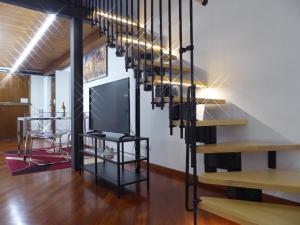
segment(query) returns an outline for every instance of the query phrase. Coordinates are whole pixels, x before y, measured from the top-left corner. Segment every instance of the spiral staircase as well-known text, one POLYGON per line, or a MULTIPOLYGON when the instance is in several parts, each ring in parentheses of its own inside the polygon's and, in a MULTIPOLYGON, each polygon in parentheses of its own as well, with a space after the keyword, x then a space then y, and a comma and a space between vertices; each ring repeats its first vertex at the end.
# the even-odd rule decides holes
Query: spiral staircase
MULTIPOLYGON (((108 46, 116 49, 116 55, 121 57, 125 56, 125 69, 133 69, 136 81, 136 92, 139 96, 140 86, 144 86, 144 91, 150 91, 152 95, 151 106, 169 110, 170 134, 173 135, 173 129, 180 129, 180 138, 184 139, 186 144, 186 209, 194 213, 194 224, 201 223, 201 218, 198 218, 199 209, 204 210, 240 224, 279 225, 289 225, 300 224, 300 206, 278 204, 262 202, 262 191, 266 190, 293 193, 300 193, 300 171, 285 171, 276 169, 276 152, 285 151, 300 150, 300 144, 284 144, 260 142, 240 142, 218 143, 217 138, 217 127, 247 126, 247 121, 239 119, 225 120, 196 120, 196 105, 215 105, 226 104, 226 100, 220 99, 196 98, 196 89, 207 88, 208 84, 204 81, 196 80, 194 76, 193 54, 194 50, 193 41, 193 0, 183 2, 190 5, 190 24, 182 24, 182 1, 168 1, 168 27, 164 28, 162 21, 162 0, 158 0, 158 6, 156 10, 153 0, 149 1, 151 14, 147 15, 148 10, 146 0, 144 0, 144 10, 140 5, 140 0, 136 1, 137 7, 133 10, 133 0, 119 1, 102 0, 104 1, 89 1, 83 6, 88 9, 87 18, 93 26, 98 27, 101 36, 106 36, 108 46), (258 171, 242 171, 241 152, 266 152, 268 156, 268 170, 258 171), (197 187, 203 183, 228 187, 228 199, 198 196, 197 187), (172 35, 171 4, 179 4, 179 20, 175 22, 179 25, 180 49, 172 50, 172 35), (190 26, 190 44, 184 48, 182 38, 182 26, 190 26), (197 154, 204 154, 205 173, 198 175, 197 168, 197 154), (154 32, 154 11, 159 11, 159 32, 154 32), (189 53, 190 58, 189 64, 184 63, 183 55, 189 53), (144 20, 150 22, 142 24, 139 11, 143 12, 144 20), (168 30, 168 38, 162 36, 163 28, 168 30), (222 169, 228 172, 217 172, 217 169, 222 169), (192 167, 192 175, 190 171, 192 167)), ((200 3, 206 5, 207 1, 197 0, 195 4, 200 3)))

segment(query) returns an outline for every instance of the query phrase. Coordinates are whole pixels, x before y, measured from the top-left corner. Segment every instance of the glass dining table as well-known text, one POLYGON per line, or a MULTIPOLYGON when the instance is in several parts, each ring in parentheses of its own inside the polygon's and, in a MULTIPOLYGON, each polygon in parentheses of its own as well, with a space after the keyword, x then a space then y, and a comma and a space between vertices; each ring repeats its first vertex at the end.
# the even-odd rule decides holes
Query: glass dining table
MULTIPOLYGON (((41 123, 43 129, 43 125, 44 121, 48 121, 52 122, 65 120, 69 120, 72 118, 68 116, 26 116, 24 117, 18 117, 17 120, 17 136, 18 154, 24 147, 24 140, 26 136, 26 133, 30 130, 31 124, 31 122, 36 121, 38 121, 40 125, 41 123)), ((85 120, 84 118, 84 122, 85 124, 85 120)))

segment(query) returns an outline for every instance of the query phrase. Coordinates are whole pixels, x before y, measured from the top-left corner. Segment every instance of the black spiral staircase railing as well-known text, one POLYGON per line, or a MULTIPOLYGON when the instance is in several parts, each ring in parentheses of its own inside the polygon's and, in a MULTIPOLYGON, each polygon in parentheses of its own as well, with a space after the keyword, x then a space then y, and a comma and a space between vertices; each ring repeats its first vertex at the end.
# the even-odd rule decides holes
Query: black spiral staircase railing
MULTIPOLYGON (((183 23, 182 0, 167 0, 167 8, 163 10, 162 0, 143 0, 143 7, 141 7, 141 0, 83 0, 81 1, 67 1, 72 5, 84 9, 84 19, 90 21, 93 27, 98 27, 100 36, 106 35, 107 46, 116 49, 116 56, 125 56, 125 63, 126 71, 133 68, 136 81, 136 101, 139 106, 140 98, 140 85, 143 84, 145 91, 151 91, 152 100, 151 104, 153 109, 157 106, 164 110, 166 99, 168 97, 169 109, 169 121, 170 135, 173 135, 174 122, 173 117, 173 112, 175 104, 173 100, 174 96, 174 86, 177 86, 179 90, 179 103, 176 102, 177 107, 179 104, 180 138, 185 138, 186 148, 186 157, 185 204, 186 210, 194 212, 194 224, 197 224, 198 207, 197 180, 196 141, 196 86, 194 72, 194 51, 193 28, 193 4, 195 0, 184 1, 184 4, 189 4, 189 46, 183 46, 183 26, 187 26, 183 23), (184 64, 183 60, 184 54, 189 54, 189 65, 190 69, 189 76, 190 84, 187 91, 187 96, 184 98, 184 64), (179 25, 179 49, 173 49, 172 43, 173 37, 172 29, 174 25, 179 25), (174 75, 173 68, 175 61, 179 64, 179 84, 174 85, 173 82, 174 75), (172 21, 172 5, 178 4, 179 12, 179 21, 172 21), (163 36, 164 25, 163 14, 167 9, 167 37, 163 36), (158 12, 159 25, 158 32, 154 32, 155 12, 158 12), (192 185, 192 202, 190 202, 190 188, 192 185), (190 176, 190 166, 192 169, 192 179, 190 176), (148 12, 148 5, 150 5, 150 15, 148 12), (178 52, 179 60, 174 54, 178 52), (165 50, 165 45, 166 39, 168 44, 165 50), (141 12, 143 12, 143 18, 141 18, 141 12), (168 76, 168 82, 164 81, 168 76), (186 118, 183 114, 187 114, 186 118)), ((138 106, 135 112, 138 122, 140 119, 140 111, 138 106)), ((140 124, 136 124, 136 135, 140 136, 140 124)), ((204 0, 200 3, 205 6, 209 0, 204 0)))

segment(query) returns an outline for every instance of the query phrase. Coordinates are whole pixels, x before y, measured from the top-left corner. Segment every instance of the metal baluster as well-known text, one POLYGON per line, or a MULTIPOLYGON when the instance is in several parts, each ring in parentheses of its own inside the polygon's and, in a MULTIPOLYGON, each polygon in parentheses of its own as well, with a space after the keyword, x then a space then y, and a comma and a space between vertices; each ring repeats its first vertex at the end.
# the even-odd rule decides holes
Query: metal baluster
POLYGON ((131 67, 134 68, 134 60, 135 56, 133 42, 134 34, 133 36, 134 31, 133 20, 133 0, 131 0, 131 23, 132 21, 131 26, 131 50, 132 54, 131 59, 131 67))
MULTIPOLYGON (((139 40, 140 32, 139 28, 140 26, 140 0, 137 0, 137 16, 138 38, 138 54, 137 52, 138 60, 138 66, 136 72, 136 136, 139 137, 140 137, 140 50, 140 44, 139 40)), ((136 158, 140 158, 140 141, 137 141, 136 144, 136 158)), ((140 174, 140 161, 138 161, 136 169, 136 173, 140 174)))
POLYGON ((120 11, 121 23, 120 34, 121 32, 120 36, 121 40, 120 47, 120 52, 123 57, 123 3, 122 5, 123 0, 119 0, 121 1, 120 4, 120 11))
MULTIPOLYGON (((105 35, 107 31, 105 30, 107 29, 106 26, 106 18, 104 15, 102 21, 103 19, 103 25, 104 35, 105 35)), ((102 0, 102 13, 106 13, 106 3, 105 5, 106 1, 107 0, 102 0)))
POLYGON ((111 26, 111 47, 113 47, 114 43, 114 27, 113 14, 114 10, 113 12, 114 6, 114 0, 111 0, 110 14, 111 26))
POLYGON ((107 26, 107 43, 109 47, 110 44, 110 22, 109 18, 110 12, 109 14, 110 4, 110 0, 106 0, 106 10, 107 20, 106 18, 107 26))
POLYGON ((169 119, 170 135, 173 135, 173 97, 172 88, 173 90, 172 77, 173 73, 172 68, 172 28, 171 15, 172 17, 171 8, 171 0, 168 0, 168 24, 169 48, 169 82, 170 80, 169 89, 169 119))
POLYGON ((128 20, 129 22, 128 18, 129 20, 128 16, 129 18, 128 7, 128 0, 126 0, 126 53, 125 58, 126 72, 128 72, 128 48, 129 50, 128 43, 128 20))
POLYGON ((92 23, 91 21, 92 29, 95 23, 94 10, 94 2, 95 4, 94 0, 92 0, 91 11, 91 19, 92 23))
POLYGON ((98 21, 100 29, 100 37, 102 37, 102 36, 104 32, 103 33, 103 28, 102 19, 103 19, 100 13, 102 10, 102 4, 103 0, 99 0, 98 5, 97 13, 98 15, 98 21))
POLYGON ((153 47, 154 41, 154 22, 153 24, 154 16, 154 0, 151 0, 151 80, 151 85, 152 103, 152 109, 156 108, 155 107, 154 98, 154 82, 155 78, 154 69, 154 51, 153 47))
POLYGON ((119 18, 118 12, 119 14, 118 9, 118 0, 115 0, 115 22, 116 30, 115 34, 116 38, 116 54, 118 57, 119 43, 119 38, 118 40, 119 34, 118 36, 119 32, 119 25, 118 16, 119 18))
MULTIPOLYGON (((189 203, 190 198, 189 196, 190 188, 189 190, 190 184, 190 176, 189 172, 190 166, 190 156, 189 151, 190 153, 190 122, 188 118, 186 122, 185 134, 186 152, 186 168, 185 187, 185 206, 187 211, 191 211, 195 210, 192 208, 194 207, 190 208, 189 203)), ((191 103, 190 101, 191 91, 191 87, 188 87, 187 94, 187 117, 190 118, 191 116, 191 112, 190 107, 191 103)))
POLYGON ((179 53, 180 51, 180 60, 179 58, 180 66, 180 138, 183 138, 183 48, 182 43, 183 45, 182 36, 182 0, 179 0, 179 39, 180 47, 179 53))
POLYGON ((159 27, 160 33, 160 89, 161 99, 160 103, 161 105, 161 110, 163 110, 164 106, 164 96, 163 79, 163 71, 164 73, 163 64, 163 48, 162 50, 163 44, 163 37, 162 22, 163 24, 162 17, 162 0, 159 0, 159 12, 160 28, 159 27))
POLYGON ((87 4, 88 12, 88 18, 90 18, 90 10, 91 0, 88 0, 87 4))
POLYGON ((147 85, 148 79, 147 68, 147 2, 148 1, 144 0, 144 84, 146 89, 147 85))
MULTIPOLYGON (((104 36, 106 32, 106 25, 105 20, 106 22, 105 16, 103 16, 101 21, 102 23, 103 31, 104 36)), ((104 13, 105 13, 105 0, 100 0, 102 1, 101 12, 104 13)))
POLYGON ((194 225, 196 225, 198 220, 198 202, 197 185, 198 181, 197 180, 197 164, 196 143, 195 133, 196 125, 196 87, 194 81, 194 50, 193 29, 193 0, 189 0, 190 26, 190 45, 188 49, 190 50, 190 57, 191 79, 191 98, 192 102, 191 109, 191 128, 192 126, 191 135, 191 165, 193 168, 193 196, 194 216, 194 225))
MULTIPOLYGON (((139 70, 138 74, 140 77, 140 0, 137 0, 137 54, 138 58, 137 56, 138 60, 138 72, 139 70)), ((139 76, 138 78, 140 78, 139 76)))

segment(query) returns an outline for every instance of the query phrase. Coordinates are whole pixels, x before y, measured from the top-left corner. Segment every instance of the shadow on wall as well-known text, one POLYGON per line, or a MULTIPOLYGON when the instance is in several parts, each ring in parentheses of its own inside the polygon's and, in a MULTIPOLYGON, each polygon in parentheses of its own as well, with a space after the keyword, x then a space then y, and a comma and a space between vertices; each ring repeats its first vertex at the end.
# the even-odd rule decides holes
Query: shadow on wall
POLYGON ((199 80, 205 82, 209 81, 208 80, 208 73, 206 71, 195 65, 194 66, 194 76, 195 80, 199 80))
MULTIPOLYGON (((206 106, 204 114, 203 119, 245 119, 248 121, 248 125, 242 126, 218 127, 218 142, 241 141, 251 141, 270 142, 276 144, 289 144, 294 143, 291 139, 281 134, 263 122, 254 117, 235 105, 231 103, 227 102, 226 105, 212 106, 206 106)), ((243 169, 261 169, 267 167, 267 153, 243 153, 243 169)), ((278 152, 278 168, 287 169, 300 168, 300 163, 299 161, 300 155, 299 151, 289 151, 287 152, 278 152)))

